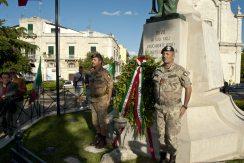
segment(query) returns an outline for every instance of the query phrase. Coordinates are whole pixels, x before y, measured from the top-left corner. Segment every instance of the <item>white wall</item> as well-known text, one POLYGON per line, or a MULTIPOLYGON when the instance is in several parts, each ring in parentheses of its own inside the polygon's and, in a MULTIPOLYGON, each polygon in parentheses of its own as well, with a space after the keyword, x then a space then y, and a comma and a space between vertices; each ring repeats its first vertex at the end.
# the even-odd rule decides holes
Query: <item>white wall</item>
POLYGON ((220 48, 220 53, 222 64, 224 76, 224 80, 228 81, 231 80, 235 83, 240 83, 240 70, 241 58, 240 60, 241 52, 241 47, 239 46, 242 42, 241 37, 242 33, 241 28, 242 30, 242 25, 241 20, 236 19, 234 14, 231 9, 231 2, 220 0, 180 0, 179 5, 179 11, 183 13, 187 13, 187 11, 195 12, 199 12, 203 20, 209 23, 212 22, 212 26, 216 33, 219 42, 220 48), (234 75, 230 75, 230 66, 234 67, 235 72, 234 75))
MULTIPOLYGON (((90 50, 91 46, 95 46, 97 51, 106 57, 112 58, 118 58, 119 52, 119 47, 117 42, 113 35, 109 35, 90 30, 78 32, 71 29, 63 28, 61 26, 60 33, 60 74, 61 78, 68 80, 69 74, 73 74, 78 71, 78 59, 82 59, 86 57, 87 54, 90 50), (73 60, 69 59, 69 46, 75 46, 75 52, 73 60), (71 64, 75 64, 75 66, 71 68, 68 65, 71 64)), ((33 18, 28 18, 20 19, 20 26, 27 28, 28 24, 33 24, 33 31, 38 37, 34 39, 22 39, 36 45, 39 47, 36 51, 36 59, 35 66, 37 67, 39 63, 38 61, 41 55, 43 60, 42 65, 42 70, 45 81, 47 75, 52 76, 57 72, 54 71, 56 67, 49 67, 50 63, 55 63, 55 56, 51 59, 47 59, 43 54, 48 52, 48 46, 54 46, 54 55, 55 53, 55 34, 51 32, 51 28, 54 28, 54 25, 50 24, 50 22, 41 18, 35 17, 31 17, 33 18)), ((56 79, 55 75, 52 79, 56 79)), ((116 66, 120 66, 119 64, 116 66)))

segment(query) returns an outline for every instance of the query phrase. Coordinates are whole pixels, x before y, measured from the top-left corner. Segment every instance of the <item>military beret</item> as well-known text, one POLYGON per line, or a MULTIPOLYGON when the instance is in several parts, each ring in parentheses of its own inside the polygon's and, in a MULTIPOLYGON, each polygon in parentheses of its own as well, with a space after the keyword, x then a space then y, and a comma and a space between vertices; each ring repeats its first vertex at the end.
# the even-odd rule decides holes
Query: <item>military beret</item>
POLYGON ((166 46, 161 50, 161 54, 166 51, 170 51, 174 52, 174 48, 171 46, 166 46))

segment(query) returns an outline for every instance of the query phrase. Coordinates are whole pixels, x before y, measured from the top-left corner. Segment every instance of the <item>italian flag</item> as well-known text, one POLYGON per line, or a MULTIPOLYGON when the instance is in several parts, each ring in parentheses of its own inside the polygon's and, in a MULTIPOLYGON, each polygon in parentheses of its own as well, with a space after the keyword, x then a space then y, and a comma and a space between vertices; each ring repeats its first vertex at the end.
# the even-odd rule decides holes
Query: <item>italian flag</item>
POLYGON ((21 6, 26 6, 28 0, 18 0, 18 5, 21 6))
POLYGON ((38 68, 37 73, 35 77, 35 80, 33 84, 33 88, 30 94, 29 104, 30 103, 31 103, 38 99, 40 91, 40 90, 42 83, 42 78, 41 63, 41 56, 40 59, 38 68))
POLYGON ((108 70, 112 78, 113 77, 114 79, 115 75, 115 62, 111 63, 113 64, 109 64, 108 70))
POLYGON ((39 64, 36 76, 35 77, 34 85, 34 89, 37 89, 41 87, 42 82, 42 78, 41 63, 41 58, 40 56, 39 64))

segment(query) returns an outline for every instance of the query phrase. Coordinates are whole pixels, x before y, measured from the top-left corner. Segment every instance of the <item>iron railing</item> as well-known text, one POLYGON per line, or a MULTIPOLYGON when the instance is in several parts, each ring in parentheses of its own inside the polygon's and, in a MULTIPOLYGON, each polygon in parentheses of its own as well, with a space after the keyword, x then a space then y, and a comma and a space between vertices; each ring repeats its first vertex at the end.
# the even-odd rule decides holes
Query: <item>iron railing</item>
MULTIPOLYGON (((22 104, 18 106, 17 110, 13 115, 13 124, 12 128, 16 131, 21 128, 27 123, 31 123, 35 120, 45 116, 56 111, 56 93, 57 92, 53 91, 44 90, 39 94, 39 98, 38 98, 33 102, 29 103, 30 99, 29 95, 25 97, 22 104)), ((74 109, 80 107, 80 103, 77 101, 77 97, 74 92, 74 88, 64 88, 60 90, 60 96, 61 102, 60 100, 61 110, 61 114, 63 114, 72 109, 74 109)), ((0 133, 2 132, 2 128, 1 124, 2 120, 2 117, 0 117, 0 133)))

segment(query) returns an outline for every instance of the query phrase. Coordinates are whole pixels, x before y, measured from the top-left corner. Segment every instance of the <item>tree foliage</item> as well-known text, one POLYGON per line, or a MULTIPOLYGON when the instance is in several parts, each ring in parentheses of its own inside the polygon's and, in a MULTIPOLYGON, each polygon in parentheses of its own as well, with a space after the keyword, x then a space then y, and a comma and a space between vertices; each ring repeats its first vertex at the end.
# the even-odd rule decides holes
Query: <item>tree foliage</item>
MULTIPOLYGON (((90 69, 92 65, 91 61, 92 61, 91 57, 93 54, 92 52, 88 52, 87 55, 88 56, 84 59, 79 59, 79 67, 80 65, 84 67, 83 68, 84 70, 88 70, 90 69)), ((104 65, 105 65, 113 63, 113 59, 111 59, 107 57, 104 57, 103 55, 104 65)))
MULTIPOLYGON (((154 106, 155 102, 154 91, 152 75, 155 70, 160 64, 160 62, 156 62, 154 57, 149 56, 139 56, 144 58, 148 61, 141 65, 142 67, 142 89, 141 87, 142 98, 141 96, 142 102, 141 104, 142 108, 141 113, 141 117, 143 121, 143 126, 150 127, 153 123, 153 114, 155 110, 154 106)), ((130 87, 131 81, 138 65, 136 60, 137 58, 136 56, 130 59, 129 59, 127 63, 123 66, 122 71, 118 80, 115 84, 114 82, 114 87, 116 94, 113 100, 113 106, 116 110, 117 112, 122 110, 125 97, 130 87)), ((131 100, 130 105, 126 108, 127 110, 125 116, 133 127, 137 126, 136 125, 136 121, 134 117, 134 109, 135 105, 134 100, 134 94, 133 92, 131 97, 130 95, 131 100)), ((145 130, 144 129, 142 134, 144 134, 145 130)))
POLYGON ((0 6, 2 4, 6 6, 8 6, 8 4, 7 0, 0 0, 0 6))
POLYGON ((0 20, 0 68, 1 66, 0 72, 6 71, 10 68, 16 68, 17 71, 27 73, 27 72, 31 72, 31 68, 27 55, 31 50, 36 50, 37 46, 24 41, 19 38, 29 38, 30 36, 26 33, 26 29, 22 27, 14 27, 4 26, 4 24, 5 20, 0 20))

